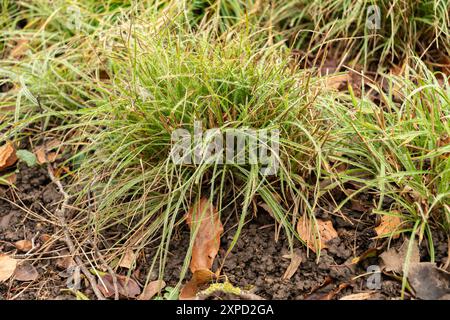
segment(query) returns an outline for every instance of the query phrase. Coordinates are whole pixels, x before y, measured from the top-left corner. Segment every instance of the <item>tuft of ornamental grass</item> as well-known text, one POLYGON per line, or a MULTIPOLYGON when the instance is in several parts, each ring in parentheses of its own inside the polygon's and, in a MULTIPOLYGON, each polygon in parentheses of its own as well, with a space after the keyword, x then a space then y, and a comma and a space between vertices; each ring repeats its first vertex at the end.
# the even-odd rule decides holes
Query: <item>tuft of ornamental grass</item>
POLYGON ((375 84, 372 89, 379 93, 381 102, 376 104, 366 96, 359 100, 353 94, 353 90, 349 86, 350 94, 340 98, 347 103, 333 105, 329 110, 338 120, 333 134, 337 141, 334 155, 330 155, 330 159, 346 165, 346 169, 333 177, 343 188, 346 183, 361 186, 348 194, 347 198, 336 208, 336 212, 347 202, 358 195, 368 193, 374 196, 375 213, 383 215, 398 215, 404 222, 391 236, 402 232, 410 232, 421 240, 426 236, 432 262, 434 255, 432 229, 441 228, 447 232, 450 231, 450 85, 449 78, 432 72, 417 58, 414 65, 406 67, 403 76, 386 76, 390 89, 387 94, 375 84))
MULTIPOLYGON (((248 32, 231 31, 213 42, 208 29, 181 32, 185 26, 173 23, 164 28, 141 33, 141 28, 132 32, 128 42, 110 53, 111 84, 103 88, 109 93, 96 102, 96 107, 83 109, 78 120, 82 134, 76 138, 85 145, 75 158, 82 159, 78 173, 78 184, 85 187, 78 195, 78 203, 84 203, 88 197, 95 201, 95 214, 90 215, 91 222, 86 227, 93 227, 101 241, 106 241, 106 231, 116 227, 124 231, 108 249, 112 251, 129 246, 141 248, 157 240, 158 253, 154 261, 163 271, 175 225, 183 221, 183 216, 200 196, 206 196, 214 203, 224 220, 230 211, 236 210, 239 222, 232 247, 237 240, 244 224, 255 212, 255 200, 266 203, 275 220, 285 230, 290 242, 297 236, 295 228, 297 218, 304 214, 314 221, 314 212, 320 201, 318 197, 319 181, 330 125, 334 120, 322 117, 323 103, 337 103, 327 96, 319 98, 321 89, 320 83, 306 72, 294 72, 288 53, 280 43, 266 48, 248 32), (182 128, 192 133, 195 121, 201 121, 204 130, 218 128, 224 133, 243 128, 279 130, 280 167, 276 175, 268 176, 260 174, 261 164, 200 163, 196 165, 176 165, 170 157, 172 145, 171 136, 176 129, 182 128)), ((182 280, 188 267, 190 247, 181 276, 182 280)), ((269 149, 274 150, 271 140, 269 149)))
POLYGON ((207 20, 214 20, 220 32, 224 32, 231 26, 239 24, 243 21, 268 28, 278 41, 285 40, 288 46, 307 51, 314 54, 323 53, 325 49, 333 48, 342 54, 342 58, 354 63, 361 63, 367 66, 372 63, 400 63, 411 58, 410 53, 423 57, 429 55, 429 60, 440 64, 441 57, 436 52, 448 57, 450 53, 449 39, 450 35, 450 0, 427 0, 423 1, 409 0, 404 1, 396 0, 297 0, 275 1, 266 0, 258 1, 224 0, 217 1, 207 0, 190 1, 186 8, 191 21, 198 23, 207 20))
MULTIPOLYGON (((25 11, 17 10, 19 20, 26 16, 27 25, 20 30, 10 29, 2 36, 6 43, 17 37, 29 40, 29 49, 21 59, 3 59, 0 63, 0 71, 17 87, 1 95, 0 108, 14 106, 15 112, 11 120, 0 122, 1 140, 15 139, 38 132, 36 125, 44 123, 45 134, 60 135, 75 154, 68 161, 76 170, 71 193, 76 195, 74 206, 80 208, 79 234, 91 232, 112 254, 110 260, 126 247, 140 248, 155 244, 157 251, 152 267, 163 273, 175 226, 183 221, 183 215, 200 196, 209 197, 224 218, 234 211, 239 221, 233 244, 237 240, 244 224, 257 211, 255 203, 264 202, 278 225, 283 227, 291 244, 297 235, 295 227, 298 216, 305 215, 314 222, 314 213, 332 203, 336 213, 353 198, 363 193, 371 194, 378 214, 400 215, 404 222, 398 232, 410 232, 429 239, 430 253, 433 260, 432 229, 438 226, 449 230, 449 85, 426 68, 420 61, 406 67, 406 73, 400 77, 389 77, 388 93, 372 83, 382 102, 376 104, 363 93, 358 99, 349 86, 349 93, 337 93, 327 89, 324 79, 311 77, 309 71, 297 69, 282 41, 273 44, 264 37, 272 32, 271 26, 256 29, 254 23, 243 23, 237 28, 220 27, 220 13, 212 23, 200 22, 195 29, 184 2, 181 6, 151 1, 122 7, 105 0, 72 2, 85 9, 79 32, 72 32, 72 22, 46 2, 30 1, 25 11), (192 133, 195 120, 201 121, 204 129, 218 128, 224 133, 243 128, 279 130, 280 166, 276 176, 265 176, 260 173, 261 164, 231 164, 205 163, 186 165, 174 164, 170 158, 172 132, 182 128, 192 133), (342 202, 328 197, 338 187, 348 195, 342 202), (348 183, 359 189, 349 193, 348 183), (111 229, 119 230, 112 238, 111 229)), ((180 279, 184 277, 188 267, 191 244, 180 279)), ((369 53, 387 52, 384 43, 369 53)), ((403 44, 394 39, 397 49, 403 44)))
POLYGON ((429 0, 421 1, 409 0, 403 1, 349 0, 292 0, 283 2, 277 2, 274 6, 273 19, 284 36, 293 47, 302 48, 309 45, 312 52, 316 52, 320 49, 334 47, 349 55, 348 59, 357 62, 361 61, 366 65, 372 62, 396 62, 410 58, 409 53, 414 51, 417 56, 424 56, 432 49, 440 50, 447 57, 450 53, 449 39, 450 35, 450 2, 446 0, 429 0), (379 15, 379 24, 374 20, 375 15, 379 15))

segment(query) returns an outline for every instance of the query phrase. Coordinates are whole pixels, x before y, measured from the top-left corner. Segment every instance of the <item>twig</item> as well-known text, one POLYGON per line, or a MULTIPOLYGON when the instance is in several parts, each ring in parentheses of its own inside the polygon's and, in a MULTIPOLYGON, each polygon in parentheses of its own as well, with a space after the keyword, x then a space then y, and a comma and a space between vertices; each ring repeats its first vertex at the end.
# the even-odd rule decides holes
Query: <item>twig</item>
MULTIPOLYGON (((74 256, 74 260, 90 283, 93 290, 98 300, 105 300, 105 298, 98 288, 97 283, 95 278, 89 271, 83 263, 80 257, 76 255, 76 251, 75 246, 71 239, 66 220, 66 209, 68 205, 70 197, 65 190, 60 180, 55 177, 54 172, 54 168, 48 160, 46 148, 44 146, 44 153, 45 159, 47 163, 47 168, 48 174, 51 180, 58 188, 63 197, 63 201, 60 208, 56 209, 56 215, 63 230, 64 239, 69 249, 70 253, 74 256)), ((44 110, 41 104, 40 98, 41 97, 37 96, 37 100, 38 108, 41 114, 44 115, 44 110)), ((42 135, 44 133, 45 127, 44 119, 41 117, 41 127, 40 129, 42 135)), ((43 136, 40 138, 43 139, 43 136)))
POLYGON ((115 273, 111 267, 107 264, 103 256, 98 249, 95 244, 93 244, 95 252, 101 263, 106 266, 107 269, 109 274, 111 275, 113 281, 114 291, 114 300, 119 300, 119 293, 118 286, 117 277, 115 273))
POLYGON ((66 212, 65 210, 68 204, 70 198, 59 179, 56 178, 54 174, 52 165, 48 162, 47 167, 48 173, 51 180, 58 188, 60 193, 63 195, 63 201, 59 209, 56 210, 56 215, 60 222, 60 224, 63 229, 64 239, 69 249, 70 253, 74 256, 74 260, 88 280, 95 294, 99 300, 105 300, 105 298, 98 288, 95 277, 92 275, 83 263, 80 257, 76 255, 76 250, 74 244, 71 239, 68 229, 66 221, 66 212))

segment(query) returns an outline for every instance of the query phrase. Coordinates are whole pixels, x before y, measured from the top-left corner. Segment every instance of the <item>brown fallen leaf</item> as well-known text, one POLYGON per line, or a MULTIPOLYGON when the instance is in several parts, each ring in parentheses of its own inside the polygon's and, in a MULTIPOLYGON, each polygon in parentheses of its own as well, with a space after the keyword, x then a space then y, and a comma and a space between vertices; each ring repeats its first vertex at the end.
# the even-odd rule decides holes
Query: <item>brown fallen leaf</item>
MULTIPOLYGON (((121 275, 116 275, 118 291, 119 295, 123 297, 130 298, 135 298, 140 295, 141 291, 138 283, 134 280, 128 277, 121 275)), ((114 284, 113 277, 109 274, 107 274, 100 277, 102 278, 98 280, 98 287, 104 296, 108 298, 114 296, 115 292, 114 288, 114 284)))
POLYGON ((408 276, 408 280, 412 288, 414 289, 416 297, 423 300, 437 300, 447 296, 450 294, 450 273, 444 270, 437 268, 434 263, 426 262, 415 263, 410 266, 408 276))
POLYGON ((139 295, 138 300, 150 300, 166 286, 166 285, 165 281, 161 280, 156 280, 147 284, 140 296, 139 295))
POLYGON ((17 177, 16 173, 11 173, 13 174, 9 174, 6 178, 6 180, 9 184, 14 185, 17 181, 17 177))
POLYGON ((56 260, 56 267, 61 270, 66 270, 71 268, 72 267, 76 266, 76 263, 73 258, 70 254, 69 252, 64 250, 64 251, 60 253, 64 256, 62 256, 56 260))
POLYGON ((302 257, 300 251, 297 249, 290 254, 284 257, 288 258, 292 259, 291 260, 290 264, 286 270, 282 278, 284 280, 290 279, 295 273, 299 267, 302 261, 302 257))
MULTIPOLYGON (((381 217, 381 221, 380 225, 373 229, 376 231, 376 232, 378 236, 387 236, 395 232, 400 230, 400 226, 402 222, 401 218, 399 216, 383 215, 381 217)), ((391 238, 395 239, 399 238, 400 234, 394 234, 391 238)))
POLYGON ((207 269, 199 269, 194 272, 192 277, 183 287, 180 292, 179 299, 182 300, 190 300, 195 299, 197 294, 199 291, 201 286, 217 278, 216 274, 211 271, 207 269))
POLYGON ((348 72, 344 72, 346 73, 338 74, 334 74, 326 77, 325 80, 325 88, 330 88, 336 90, 337 90, 343 85, 348 82, 351 78, 348 72))
POLYGON ((47 142, 43 145, 38 146, 34 150, 35 156, 36 154, 37 162, 40 164, 44 164, 48 162, 52 163, 53 162, 57 159, 58 155, 59 155, 57 151, 50 151, 57 148, 62 145, 61 141, 57 140, 58 139, 54 139, 52 140, 47 142))
POLYGON ((19 59, 24 56, 24 55, 28 48, 29 41, 25 39, 21 39, 17 41, 16 42, 15 47, 11 50, 10 55, 9 53, 10 58, 17 59, 19 59))
POLYGON ((136 258, 134 253, 131 249, 127 248, 124 254, 119 262, 118 266, 128 269, 131 269, 136 258))
POLYGON ((191 207, 187 214, 187 223, 190 227, 191 233, 196 233, 192 251, 192 256, 190 266, 191 272, 195 275, 195 271, 205 269, 210 270, 220 247, 220 238, 223 231, 223 227, 218 212, 208 199, 203 198, 192 207, 191 207))
POLYGON ((0 218, 0 231, 1 231, 8 228, 9 225, 12 217, 14 216, 14 212, 12 212, 0 218))
MULTIPOLYGON (((391 248, 380 255, 382 262, 382 266, 385 271, 389 272, 402 273, 405 262, 407 257, 407 253, 409 245, 409 239, 406 239, 399 249, 391 248)), ((414 242, 412 246, 409 263, 411 265, 416 264, 420 262, 420 258, 419 249, 415 240, 413 240, 414 242)))
POLYGON ((311 226, 309 218, 307 220, 304 214, 299 220, 297 224, 297 231, 301 239, 306 242, 307 246, 314 252, 316 252, 315 243, 319 244, 321 249, 327 248, 326 243, 331 240, 338 237, 337 233, 333 226, 331 221, 325 221, 320 219, 316 219, 317 224, 318 236, 311 226), (320 236, 320 242, 319 242, 319 234, 320 236))
POLYGON ((10 257, 8 255, 0 254, 0 283, 5 281, 7 280, 13 275, 17 265, 17 260, 10 257))
POLYGON ((0 171, 5 169, 15 164, 15 163, 18 159, 16 155, 16 151, 14 147, 11 143, 6 143, 6 144, 0 147, 0 171))
POLYGON ((14 278, 15 280, 24 282, 28 281, 32 281, 36 280, 39 276, 39 274, 35 267, 30 264, 27 262, 21 262, 16 268, 14 274, 14 278))
POLYGON ((48 241, 52 239, 52 236, 48 234, 42 234, 39 238, 42 243, 46 243, 48 241))
POLYGON ((24 252, 26 252, 30 251, 33 247, 32 242, 29 240, 20 240, 16 242, 14 244, 17 250, 24 252))

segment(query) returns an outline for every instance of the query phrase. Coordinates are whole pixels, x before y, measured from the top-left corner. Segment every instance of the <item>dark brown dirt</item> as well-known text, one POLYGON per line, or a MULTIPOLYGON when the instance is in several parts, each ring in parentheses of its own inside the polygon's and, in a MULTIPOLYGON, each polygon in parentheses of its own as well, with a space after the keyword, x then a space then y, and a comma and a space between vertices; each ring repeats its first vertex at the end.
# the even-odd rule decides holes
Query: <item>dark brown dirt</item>
POLYGON ((14 188, 0 185, 0 252, 12 255, 17 259, 26 260, 35 267, 40 276, 33 282, 21 282, 11 279, 5 283, 0 283, 0 299, 52 299, 61 294, 60 290, 66 288, 65 279, 59 275, 55 263, 62 249, 56 243, 43 255, 43 251, 47 250, 44 245, 46 235, 55 236, 55 229, 51 222, 54 210, 61 197, 56 188, 51 182, 47 174, 46 169, 37 167, 29 168, 21 163, 17 175, 17 181, 14 188), (17 250, 14 243, 20 240, 29 240, 34 242, 35 248, 25 253, 17 250))
MULTIPOLYGON (((235 247, 225 260, 222 271, 233 285, 249 290, 267 299, 338 299, 349 294, 369 291, 365 274, 370 266, 380 266, 379 257, 366 258, 360 264, 351 264, 352 259, 372 248, 386 249, 387 240, 374 240, 375 217, 368 214, 369 208, 354 207, 344 208, 345 219, 318 210, 317 217, 326 220, 331 220, 340 237, 328 243, 328 248, 323 250, 317 263, 315 253, 309 252, 296 239, 293 246, 302 257, 302 263, 293 276, 287 280, 281 279, 291 260, 285 257, 290 253, 288 242, 282 230, 276 240, 274 221, 264 210, 248 221, 235 247)), ((0 186, 0 252, 15 255, 21 259, 26 259, 35 267, 39 274, 39 278, 31 282, 21 282, 13 280, 0 284, 0 299, 74 299, 73 294, 68 293, 66 283, 68 274, 59 267, 58 258, 66 253, 67 248, 58 236, 58 227, 53 224, 51 216, 61 198, 56 188, 51 182, 45 168, 30 168, 20 164, 15 188, 0 186), (24 239, 34 239, 36 248, 27 254, 17 252, 13 242, 24 239), (57 239, 48 250, 41 237, 45 233, 57 239)), ((172 287, 177 284, 189 241, 189 231, 185 225, 177 229, 172 242, 164 279, 172 287)), ((394 299, 400 296, 401 282, 383 274, 381 281, 381 289, 375 290, 377 299, 394 299)), ((226 222, 220 250, 214 268, 224 261, 226 249, 230 246, 236 228, 236 217, 232 216, 226 222)), ((137 271, 133 275, 142 285, 145 281, 156 249, 145 248, 143 258, 139 260, 137 271)), ((437 265, 442 265, 447 260, 447 245, 446 234, 436 231, 434 235, 437 265)), ((95 298, 87 282, 83 282, 81 291, 91 298, 95 298)), ((420 250, 423 261, 429 259, 425 240, 420 250)), ((404 241, 400 238, 391 242, 391 246, 398 246, 404 241)), ((150 277, 152 279, 158 277, 155 271, 150 277)))

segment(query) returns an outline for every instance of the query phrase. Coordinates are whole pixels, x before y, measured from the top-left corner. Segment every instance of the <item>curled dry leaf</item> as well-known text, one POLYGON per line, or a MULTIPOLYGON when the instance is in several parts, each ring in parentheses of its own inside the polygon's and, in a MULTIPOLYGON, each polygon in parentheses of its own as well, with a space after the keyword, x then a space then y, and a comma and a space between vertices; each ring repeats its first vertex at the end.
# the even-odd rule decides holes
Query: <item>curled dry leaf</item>
POLYGON ((193 274, 191 280, 186 283, 183 287, 180 292, 179 299, 182 300, 191 300, 196 298, 196 296, 200 289, 200 287, 213 280, 217 278, 216 274, 207 269, 197 269, 193 274))
POLYGON ((51 240, 52 236, 48 234, 43 234, 39 237, 40 241, 43 241, 41 242, 45 243, 50 240, 51 240))
POLYGON ((192 253, 190 268, 193 274, 194 274, 196 270, 205 269, 210 270, 220 247, 220 238, 223 231, 223 227, 218 212, 208 199, 203 198, 192 207, 191 207, 187 214, 187 222, 192 233, 196 232, 192 253))
POLYGON ((331 221, 325 221, 320 219, 316 219, 317 225, 317 229, 318 233, 314 231, 314 226, 311 226, 311 221, 303 215, 299 220, 297 224, 297 231, 301 239, 306 242, 307 246, 314 252, 316 252, 316 248, 315 244, 318 243, 321 249, 327 248, 326 243, 331 240, 338 237, 337 233, 333 226, 331 221), (320 236, 320 243, 319 240, 319 234, 320 236))
MULTIPOLYGON (((375 228, 375 230, 378 236, 387 236, 399 230, 402 222, 400 218, 401 217, 390 215, 384 215, 381 217, 381 221, 380 225, 375 228)), ((394 234, 392 239, 397 239, 400 235, 398 234, 394 234)))
POLYGON ((6 143, 6 144, 0 147, 0 171, 5 169, 15 164, 15 163, 18 159, 16 155, 16 151, 14 147, 11 143, 6 143))
POLYGON ((58 140, 54 139, 50 141, 49 141, 43 145, 41 145, 35 148, 34 152, 36 156, 38 164, 44 164, 48 162, 52 163, 53 162, 57 159, 58 155, 58 150, 54 151, 51 151, 60 147, 62 143, 58 140))
POLYGON ((326 88, 337 90, 343 85, 348 82, 351 78, 348 72, 344 72, 346 73, 338 74, 334 74, 326 77, 325 80, 325 84, 324 84, 326 88))
MULTIPOLYGON (((117 282, 118 292, 122 297, 131 298, 135 298, 140 295, 141 291, 138 283, 134 280, 125 276, 120 275, 116 275, 117 282)), ((115 293, 113 277, 109 274, 104 274, 98 281, 98 287, 104 296, 108 298, 114 296, 115 293)))
POLYGON ((302 257, 300 251, 296 248, 291 254, 286 256, 286 258, 290 258, 291 260, 290 264, 286 270, 282 278, 283 280, 290 279, 295 273, 299 267, 302 261, 302 257))
POLYGON ((408 279, 411 286, 414 289, 416 297, 423 300, 433 300, 444 299, 450 295, 450 273, 444 270, 437 268, 434 263, 424 262, 420 263, 416 263, 411 265, 408 275, 408 279))
POLYGON ((119 262, 118 266, 128 269, 131 269, 136 258, 134 253, 131 249, 127 248, 124 254, 119 262))
POLYGON ((0 253, 0 283, 7 280, 13 275, 17 265, 17 260, 12 258, 7 255, 1 255, 0 253))
MULTIPOLYGON (((409 244, 409 240, 407 238, 399 249, 391 248, 380 255, 382 261, 382 265, 384 270, 389 272, 402 273, 403 271, 403 267, 405 263, 407 256, 409 244)), ((410 259, 409 261, 410 265, 416 264, 420 262, 420 258, 419 249, 415 240, 413 240, 412 249, 410 255, 410 259)))
POLYGON ((62 254, 64 256, 62 256, 56 260, 56 267, 61 270, 66 270, 71 268, 72 267, 76 266, 76 263, 73 258, 68 251, 63 251, 62 254))
POLYGON ((32 242, 29 240, 20 240, 16 242, 14 244, 17 250, 24 252, 26 252, 30 251, 33 247, 32 242))
POLYGON ((21 39, 17 40, 15 45, 13 49, 11 50, 10 54, 10 58, 17 59, 19 59, 25 55, 25 53, 28 49, 29 40, 25 39, 21 39))
POLYGON ((150 300, 166 286, 166 285, 165 281, 161 280, 156 280, 147 284, 147 285, 143 290, 142 294, 138 297, 138 300, 150 300))
POLYGON ((39 274, 35 267, 33 266, 27 262, 23 262, 18 265, 15 270, 14 275, 14 279, 16 280, 25 282, 26 281, 32 281, 36 280, 39 276, 39 274))

